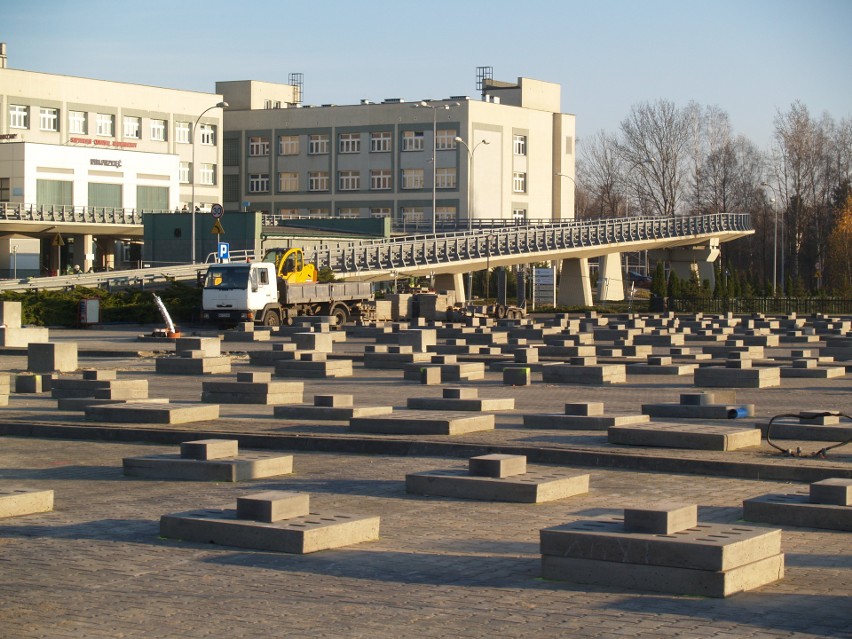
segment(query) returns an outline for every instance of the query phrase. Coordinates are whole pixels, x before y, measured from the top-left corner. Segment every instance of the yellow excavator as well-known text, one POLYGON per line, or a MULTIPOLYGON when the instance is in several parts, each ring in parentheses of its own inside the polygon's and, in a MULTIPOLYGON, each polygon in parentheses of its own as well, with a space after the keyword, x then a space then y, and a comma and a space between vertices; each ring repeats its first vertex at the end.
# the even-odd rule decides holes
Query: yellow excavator
POLYGON ((315 265, 309 263, 305 263, 303 250, 299 248, 293 248, 289 249, 274 249, 266 254, 265 261, 272 262, 275 264, 277 277, 285 282, 294 284, 301 283, 312 283, 317 282, 317 270, 315 265))

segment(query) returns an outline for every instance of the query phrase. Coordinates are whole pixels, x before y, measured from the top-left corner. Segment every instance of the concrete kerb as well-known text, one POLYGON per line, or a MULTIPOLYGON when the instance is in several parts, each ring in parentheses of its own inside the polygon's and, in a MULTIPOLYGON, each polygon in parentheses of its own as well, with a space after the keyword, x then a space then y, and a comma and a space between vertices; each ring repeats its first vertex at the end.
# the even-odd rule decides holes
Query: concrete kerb
POLYGON ((669 457, 660 451, 654 456, 633 454, 625 452, 556 448, 533 446, 490 445, 447 441, 436 441, 376 435, 360 437, 350 435, 345 437, 310 434, 289 435, 283 434, 251 434, 230 432, 141 427, 115 427, 91 425, 0 422, 0 436, 176 445, 191 439, 237 439, 241 448, 295 452, 317 452, 422 457, 465 458, 493 453, 525 455, 530 463, 691 475, 702 475, 774 481, 814 482, 832 478, 852 478, 852 468, 847 465, 819 466, 797 466, 794 459, 787 465, 708 459, 693 457, 669 457))

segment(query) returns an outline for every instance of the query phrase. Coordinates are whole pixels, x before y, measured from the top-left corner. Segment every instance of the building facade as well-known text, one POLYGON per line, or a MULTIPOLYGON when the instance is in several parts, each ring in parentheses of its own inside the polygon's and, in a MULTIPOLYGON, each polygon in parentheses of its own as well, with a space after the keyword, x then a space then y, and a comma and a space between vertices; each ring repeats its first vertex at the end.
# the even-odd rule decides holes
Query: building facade
POLYGON ((391 217, 396 228, 461 227, 473 220, 546 220, 574 218, 574 115, 560 113, 560 85, 522 78, 516 83, 490 82, 483 87, 482 101, 463 97, 413 102, 394 99, 343 106, 329 105, 309 107, 298 103, 298 86, 250 82, 218 82, 215 89, 230 105, 224 115, 223 199, 226 209, 238 208, 285 216, 348 217, 391 217))
MULTIPOLYGON (((5 45, 0 45, 0 205, 76 213, 81 221, 94 211, 165 212, 192 208, 193 192, 196 204, 203 209, 221 201, 222 133, 222 108, 209 108, 222 101, 219 95, 41 73, 7 68, 5 45)), ((88 237, 72 238, 69 261, 84 270, 96 266, 114 267, 115 258, 108 241, 96 242, 90 233, 88 237)), ((127 234, 125 229, 100 227, 98 231, 103 238, 127 234)))

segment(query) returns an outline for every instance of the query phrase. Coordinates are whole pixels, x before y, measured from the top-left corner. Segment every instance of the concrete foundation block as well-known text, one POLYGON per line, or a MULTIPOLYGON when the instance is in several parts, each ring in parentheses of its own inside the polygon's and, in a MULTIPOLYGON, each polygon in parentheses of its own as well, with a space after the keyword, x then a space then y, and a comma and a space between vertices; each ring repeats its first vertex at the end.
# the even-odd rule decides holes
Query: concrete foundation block
POLYGON ((419 383, 426 385, 438 385, 442 383, 440 366, 423 366, 419 368, 419 383))
POLYGON ((531 369, 528 367, 523 367, 511 366, 503 369, 503 385, 510 386, 524 386, 531 385, 531 369))
POLYGON ((458 411, 475 411, 480 412, 510 410, 514 410, 515 398, 473 398, 467 399, 419 397, 407 399, 407 408, 415 410, 458 411))
POLYGON ((324 361, 279 361, 275 366, 274 376, 288 378, 316 378, 351 377, 353 373, 352 360, 326 360, 324 361))
POLYGON ((270 522, 253 521, 237 518, 234 510, 202 510, 162 516, 160 522, 160 535, 168 538, 269 551, 297 554, 304 554, 348 546, 377 539, 379 535, 380 518, 331 513, 311 513, 305 516, 270 522))
POLYGON ((274 416, 282 419, 307 421, 307 420, 347 422, 356 417, 361 418, 385 415, 393 412, 393 406, 321 406, 305 404, 277 406, 274 409, 274 416))
POLYGON ((841 505, 812 503, 807 492, 803 491, 798 493, 786 494, 766 494, 743 501, 743 519, 747 521, 792 526, 847 531, 852 531, 852 507, 841 505))
POLYGON ((180 445, 180 455, 183 459, 206 460, 210 460, 234 457, 238 455, 238 440, 207 439, 182 442, 180 445))
POLYGON ((160 357, 155 360, 155 371, 159 374, 196 375, 227 374, 231 372, 231 358, 227 356, 206 356, 197 358, 185 357, 160 357))
POLYGON ((293 472, 293 455, 282 455, 278 453, 258 452, 242 452, 236 457, 208 460, 202 460, 183 458, 177 454, 168 454, 127 458, 123 458, 123 471, 125 476, 150 479, 197 481, 237 482, 286 475, 293 472))
POLYGON ((15 392, 25 394, 35 394, 44 392, 43 376, 39 374, 31 374, 23 373, 16 375, 15 381, 15 392))
POLYGON ((763 388, 780 386, 781 374, 779 368, 734 368, 726 366, 725 368, 713 367, 697 368, 694 373, 694 385, 700 387, 754 388, 763 388))
POLYGON ((462 413, 446 413, 436 414, 432 411, 406 410, 383 416, 373 417, 353 418, 350 422, 350 431, 357 432, 392 434, 454 435, 494 429, 494 415, 486 414, 473 415, 462 413))
POLYGON ((27 346, 28 365, 27 371, 34 373, 72 372, 78 369, 77 344, 73 342, 49 343, 32 343, 27 346))
POLYGON ((624 513, 624 532, 668 535, 688 529, 693 528, 697 525, 697 504, 660 504, 653 506, 649 506, 641 508, 625 508, 624 513))
POLYGON ((176 403, 171 404, 149 403, 140 402, 89 406, 85 411, 85 420, 90 421, 125 423, 139 423, 178 424, 219 419, 219 405, 176 403))
POLYGON ((335 395, 314 395, 314 405, 322 407, 352 407, 354 404, 353 396, 346 394, 339 394, 335 395))
POLYGON ((469 475, 499 478, 503 478, 526 473, 527 465, 527 460, 525 455, 490 454, 474 457, 469 459, 469 475))
POLYGON ((267 381, 256 382, 244 381, 231 382, 223 381, 203 381, 202 386, 202 392, 201 401, 207 403, 234 404, 253 404, 270 405, 294 403, 301 403, 303 399, 303 390, 304 386, 303 382, 267 381))
POLYGON ((0 518, 19 516, 52 511, 54 503, 54 490, 47 490, 20 488, 0 488, 0 518))
POLYGON ((553 471, 528 470, 527 473, 500 478, 470 475, 460 471, 435 471, 407 474, 406 479, 406 491, 411 494, 429 495, 476 500, 527 503, 539 503, 556 500, 587 493, 589 488, 589 474, 570 474, 553 471))
POLYGON ((310 494, 286 491, 267 491, 237 498, 237 518, 266 522, 272 522, 309 515, 310 510, 310 494))
POLYGON ((809 495, 811 503, 844 506, 852 506, 852 479, 834 478, 819 481, 811 484, 809 495))
POLYGON ((749 591, 780 580, 784 577, 784 554, 779 554, 723 572, 717 572, 662 566, 635 565, 577 558, 542 555, 542 578, 547 579, 567 581, 571 582, 691 596, 724 598, 740 592, 749 591))
POLYGON ((221 355, 221 340, 217 337, 182 337, 175 340, 175 353, 181 353, 191 351, 199 351, 203 353, 202 357, 217 357, 221 355))
POLYGON ((545 383, 556 383, 586 385, 602 385, 626 383, 626 368, 623 364, 601 365, 579 365, 551 364, 542 367, 542 378, 545 383))
POLYGON ((745 429, 733 427, 686 424, 651 423, 644 425, 613 426, 608 429, 608 443, 635 446, 647 446, 701 450, 727 451, 759 446, 761 442, 759 432, 755 429, 745 429))

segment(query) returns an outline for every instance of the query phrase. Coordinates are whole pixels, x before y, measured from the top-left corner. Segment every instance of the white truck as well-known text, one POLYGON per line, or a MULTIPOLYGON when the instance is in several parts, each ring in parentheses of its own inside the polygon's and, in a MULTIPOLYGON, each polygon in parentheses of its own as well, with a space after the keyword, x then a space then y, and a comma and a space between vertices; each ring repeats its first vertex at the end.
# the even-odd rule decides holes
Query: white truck
POLYGON ((374 300, 371 284, 366 282, 330 283, 294 283, 277 276, 276 264, 269 262, 252 262, 248 263, 224 263, 211 265, 205 275, 202 296, 202 320, 220 325, 233 325, 243 322, 254 322, 267 326, 290 325, 296 315, 318 315, 334 317, 336 325, 340 326, 352 318, 367 314, 369 302, 374 300))

